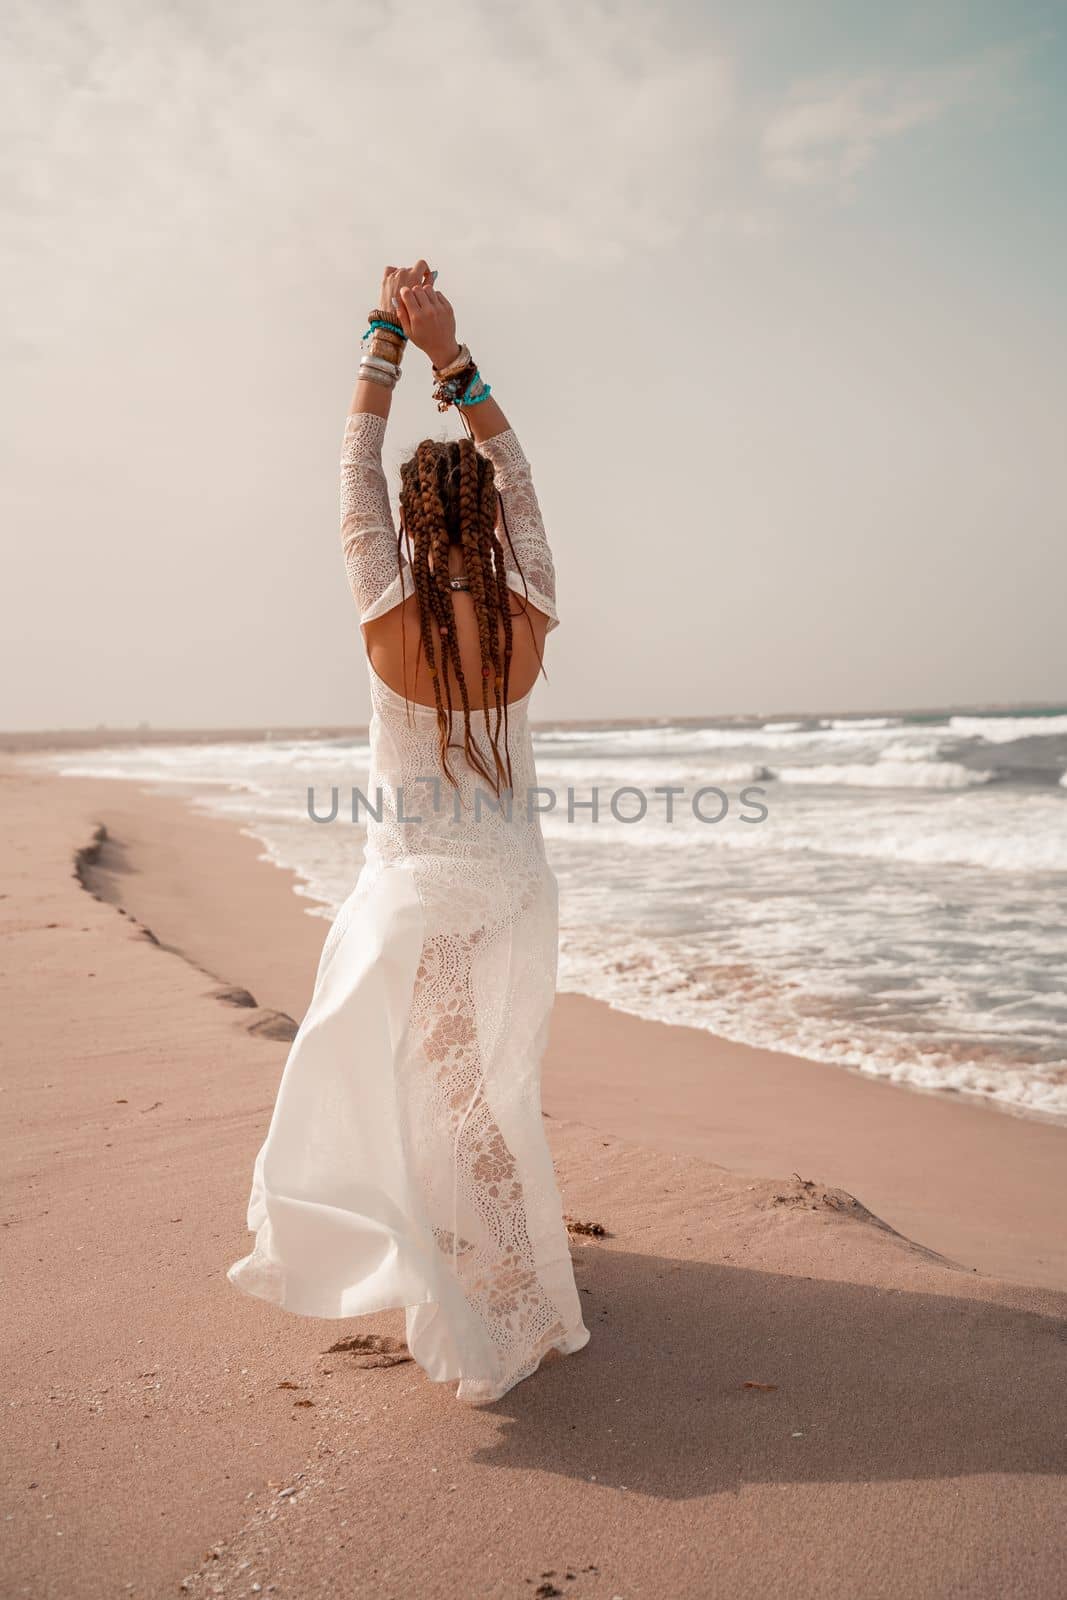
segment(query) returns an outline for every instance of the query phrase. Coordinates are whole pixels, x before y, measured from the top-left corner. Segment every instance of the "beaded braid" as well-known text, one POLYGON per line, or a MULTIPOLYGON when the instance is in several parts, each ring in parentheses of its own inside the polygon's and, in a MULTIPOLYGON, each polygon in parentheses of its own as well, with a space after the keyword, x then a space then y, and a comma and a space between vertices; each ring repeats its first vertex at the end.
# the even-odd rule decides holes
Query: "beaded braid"
POLYGON ((447 758, 448 723, 442 698, 431 619, 434 613, 428 558, 428 538, 426 534, 420 484, 419 460, 413 456, 401 468, 401 533, 398 539, 398 568, 402 561, 402 543, 407 540, 409 561, 417 600, 420 624, 420 641, 434 689, 436 709, 441 740, 440 752, 443 769, 450 782, 455 783, 447 758))
MULTIPOLYGON (((442 769, 451 784, 456 782, 448 761, 453 729, 453 709, 448 674, 450 655, 455 652, 454 613, 450 592, 443 595, 434 569, 439 563, 439 535, 444 534, 447 565, 447 534, 437 476, 437 460, 432 440, 421 443, 412 462, 402 470, 402 483, 406 477, 415 534, 412 568, 420 614, 420 632, 434 689, 438 723, 442 769), (440 668, 435 660, 432 622, 437 623, 441 644, 440 668)), ((461 694, 465 709, 469 708, 465 685, 460 674, 461 694)))
POLYGON ((511 765, 508 739, 507 695, 512 647, 512 620, 502 549, 495 533, 496 496, 492 463, 480 455, 468 439, 447 443, 423 440, 401 470, 401 533, 398 542, 398 563, 406 540, 420 621, 420 639, 433 685, 438 724, 442 769, 450 784, 457 785, 448 758, 453 729, 452 675, 458 686, 464 717, 464 753, 468 762, 499 794, 502 781, 511 787, 511 765), (490 690, 496 720, 489 739, 496 774, 491 772, 470 737, 470 696, 462 667, 448 567, 451 526, 463 548, 477 624, 482 668, 482 704, 489 733, 490 690), (435 644, 434 623, 440 639, 440 659, 435 644), (498 746, 503 728, 504 756, 498 746))
POLYGON ((449 541, 438 471, 440 460, 428 447, 431 442, 425 441, 419 448, 423 508, 429 535, 429 568, 431 601, 441 640, 447 707, 447 723, 442 735, 450 744, 453 726, 453 709, 450 689, 449 666, 455 672, 465 716, 464 740, 469 757, 469 697, 460 659, 455 624, 454 604, 447 574, 449 541))
POLYGON ((482 704, 487 716, 490 708, 490 686, 495 717, 492 747, 498 778, 511 786, 511 770, 505 733, 505 761, 499 755, 499 735, 505 715, 506 678, 505 662, 510 669, 510 606, 505 582, 501 592, 500 580, 504 578, 503 569, 495 570, 490 528, 488 538, 483 514, 487 491, 496 506, 492 474, 481 471, 479 454, 468 439, 458 443, 460 527, 462 544, 478 630, 482 670, 482 704), (504 654, 501 654, 501 631, 505 633, 504 654))
POLYGON ((498 745, 502 722, 508 786, 511 787, 512 777, 510 753, 508 742, 508 697, 513 646, 513 626, 510 591, 507 580, 503 549, 496 533, 497 503, 498 495, 492 473, 485 475, 482 481, 479 509, 481 543, 487 553, 486 565, 495 590, 495 610, 501 621, 504 638, 503 664, 497 680, 499 688, 495 736, 498 745))

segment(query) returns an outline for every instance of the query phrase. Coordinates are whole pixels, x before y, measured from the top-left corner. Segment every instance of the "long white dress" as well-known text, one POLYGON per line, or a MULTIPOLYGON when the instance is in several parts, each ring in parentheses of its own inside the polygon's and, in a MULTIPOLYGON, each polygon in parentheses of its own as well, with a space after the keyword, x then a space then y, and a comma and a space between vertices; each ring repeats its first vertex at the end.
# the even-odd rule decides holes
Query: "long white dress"
MULTIPOLYGON (((452 762, 459 794, 441 778, 434 708, 408 705, 368 665, 373 708, 368 798, 381 817, 369 815, 364 865, 325 939, 310 1006, 290 1050, 268 1132, 255 1162, 247 1219, 255 1247, 227 1273, 237 1288, 300 1314, 341 1319, 403 1306, 410 1353, 432 1380, 458 1381, 457 1398, 475 1403, 495 1400, 535 1369, 548 1350, 575 1351, 587 1341, 552 1162, 542 1126, 540 1071, 557 976, 557 884, 543 851, 526 696, 509 707, 509 745, 513 767, 511 818, 456 750, 452 762)), ((341 465, 342 536, 349 575, 362 623, 381 615, 413 591, 409 568, 398 571, 396 537, 381 460, 384 421, 359 413, 347 419, 341 465)), ((553 565, 525 453, 511 429, 477 447, 492 460, 521 574, 509 556, 508 582, 557 624, 553 565)), ((485 748, 485 715, 471 711, 471 736, 485 748)))

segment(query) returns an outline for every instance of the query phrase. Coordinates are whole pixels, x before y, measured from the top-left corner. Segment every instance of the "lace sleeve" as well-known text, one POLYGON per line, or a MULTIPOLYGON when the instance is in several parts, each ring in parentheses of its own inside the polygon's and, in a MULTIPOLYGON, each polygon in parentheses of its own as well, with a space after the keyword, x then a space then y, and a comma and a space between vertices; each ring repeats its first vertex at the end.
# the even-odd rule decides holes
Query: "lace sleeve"
POLYGON ((397 539, 381 457, 386 420, 371 413, 358 413, 347 416, 340 465, 340 505, 342 546, 349 581, 359 612, 360 623, 368 622, 393 608, 414 591, 406 555, 398 568, 397 539))
POLYGON ((515 593, 527 595, 531 603, 548 617, 548 632, 558 625, 554 565, 532 478, 530 464, 513 430, 509 428, 489 439, 478 443, 476 449, 494 463, 496 485, 503 503, 510 543, 498 512, 497 532, 504 550, 508 585, 515 593))

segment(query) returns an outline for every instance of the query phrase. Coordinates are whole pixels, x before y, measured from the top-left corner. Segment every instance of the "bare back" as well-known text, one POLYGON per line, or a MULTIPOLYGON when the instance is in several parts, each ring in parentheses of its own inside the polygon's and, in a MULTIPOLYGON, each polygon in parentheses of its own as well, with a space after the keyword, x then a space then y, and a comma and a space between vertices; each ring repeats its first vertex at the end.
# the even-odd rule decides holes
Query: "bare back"
MULTIPOLYGON (((341 466, 341 528, 343 549, 371 669, 390 690, 422 706, 435 706, 433 686, 421 641, 418 601, 408 559, 398 545, 381 458, 385 421, 375 414, 353 413, 347 419, 341 466)), ((512 622, 512 653, 508 690, 509 703, 526 697, 539 679, 547 634, 558 624, 553 563, 527 459, 512 429, 477 443, 478 451, 492 461, 502 509, 497 530, 504 556, 512 622)), ((452 593, 460 658, 472 710, 482 707, 482 661, 473 598, 459 588, 452 593)), ((453 707, 462 705, 457 684, 451 684, 453 707)), ((436 659, 441 660, 440 636, 433 622, 436 659)))
MULTIPOLYGON (((363 626, 367 655, 374 671, 392 690, 417 703, 432 706, 435 702, 433 686, 422 646, 418 606, 413 595, 387 613, 363 626)), ((509 702, 525 697, 535 684, 540 673, 549 618, 516 594, 510 595, 513 639, 508 691, 509 702)), ((481 652, 473 600, 469 593, 458 591, 453 594, 457 640, 464 675, 473 708, 482 704, 482 671, 481 652)), ((440 635, 433 624, 436 659, 441 660, 440 635)), ((458 708, 460 701, 458 686, 452 681, 452 704, 458 708)), ((503 651, 503 628, 499 642, 503 651)))

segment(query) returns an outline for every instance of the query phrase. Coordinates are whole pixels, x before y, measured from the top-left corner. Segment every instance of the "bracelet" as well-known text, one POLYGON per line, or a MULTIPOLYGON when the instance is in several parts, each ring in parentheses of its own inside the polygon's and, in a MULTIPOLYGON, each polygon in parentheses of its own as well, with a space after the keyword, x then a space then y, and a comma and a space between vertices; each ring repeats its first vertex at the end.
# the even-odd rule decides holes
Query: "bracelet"
MULTIPOLYGON (((379 363, 384 363, 390 374, 392 384, 399 380, 401 362, 408 338, 402 329, 392 318, 375 308, 368 315, 368 327, 361 337, 362 361, 378 364, 378 371, 384 370, 379 363)), ((373 369, 369 368, 365 375, 369 378, 373 369)))
POLYGON ((360 362, 361 371, 364 367, 389 374, 399 380, 401 370, 397 364, 373 355, 362 355, 360 362))
POLYGON ((459 354, 444 368, 433 367, 434 374, 439 380, 443 380, 460 374, 472 361, 470 349, 464 344, 460 346, 459 354))
POLYGON ((446 411, 451 404, 462 409, 480 403, 490 396, 491 386, 485 383, 473 362, 469 362, 466 368, 459 374, 438 384, 433 391, 433 397, 437 402, 439 411, 446 411))
POLYGON ((381 340, 401 348, 405 346, 407 341, 405 336, 389 328, 384 324, 371 324, 362 336, 363 340, 381 340))
POLYGON ((437 402, 438 410, 443 412, 460 398, 471 381, 477 369, 472 360, 461 372, 450 378, 442 380, 433 388, 433 397, 437 402))
POLYGON ((386 330, 396 335, 401 339, 407 341, 402 327, 391 321, 380 317, 372 317, 369 321, 369 331, 386 330))
POLYGON ((373 354, 388 354, 395 357, 396 364, 399 365, 405 346, 401 338, 370 326, 361 337, 361 347, 373 354))
POLYGON ((375 382, 392 389, 399 381, 401 375, 400 370, 391 364, 374 360, 369 358, 364 358, 359 365, 358 375, 360 380, 375 382))
POLYGON ((376 323, 382 324, 398 334, 402 338, 406 340, 407 337, 403 329, 398 323, 395 315, 376 308, 368 312, 368 323, 372 326, 376 323))
POLYGON ((467 407, 479 404, 488 398, 491 392, 490 386, 481 379, 480 373, 476 370, 463 394, 455 400, 454 404, 459 407, 467 407))
POLYGON ((403 359, 404 346, 390 335, 375 332, 371 338, 364 352, 373 356, 392 360, 398 367, 403 359))
POLYGON ((385 374, 372 369, 367 369, 361 364, 359 372, 359 381, 368 381, 392 390, 399 378, 390 377, 385 374))

